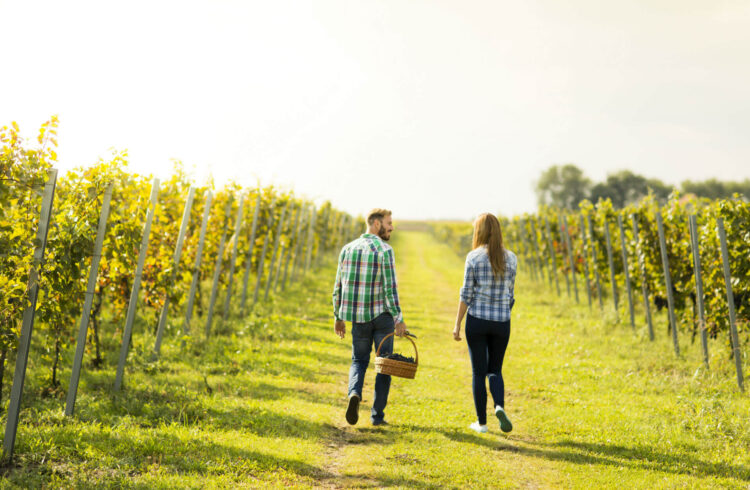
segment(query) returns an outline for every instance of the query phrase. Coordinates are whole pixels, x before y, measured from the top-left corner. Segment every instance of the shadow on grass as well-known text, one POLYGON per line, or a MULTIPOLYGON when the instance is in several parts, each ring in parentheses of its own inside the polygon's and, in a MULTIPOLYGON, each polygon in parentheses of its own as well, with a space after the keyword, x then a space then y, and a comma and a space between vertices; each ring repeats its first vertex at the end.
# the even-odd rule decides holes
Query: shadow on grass
POLYGON ((133 437, 121 432, 97 431, 77 435, 76 448, 68 453, 68 462, 60 459, 43 463, 24 464, 24 454, 18 455, 15 464, 5 468, 3 478, 24 486, 33 481, 40 484, 51 481, 56 476, 68 476, 69 482, 84 481, 97 476, 98 483, 126 482, 135 477, 151 473, 155 470, 175 475, 199 474, 208 476, 229 474, 237 480, 263 478, 262 473, 267 473, 272 480, 280 470, 302 477, 318 480, 335 477, 328 470, 302 461, 206 440, 194 438, 186 441, 171 434, 145 434, 140 437, 133 437), (99 467, 92 471, 81 472, 80 465, 86 461, 85 453, 78 450, 79 446, 89 452, 108 454, 109 468, 99 467))
POLYGON ((493 439, 457 429, 439 429, 414 425, 408 427, 412 430, 427 432, 437 432, 454 441, 482 446, 497 451, 506 451, 532 457, 585 465, 602 465, 663 472, 681 475, 690 475, 698 477, 717 477, 750 482, 750 467, 743 465, 735 465, 722 462, 716 463, 704 461, 688 454, 669 454, 660 452, 646 446, 629 447, 596 443, 585 443, 571 440, 549 443, 541 443, 511 436, 507 438, 493 439))
POLYGON ((707 462, 687 454, 671 454, 659 452, 648 446, 639 446, 629 447, 613 444, 587 443, 570 440, 564 440, 559 442, 545 444, 550 447, 567 448, 609 458, 616 458, 619 465, 625 459, 625 464, 632 467, 644 467, 650 469, 678 474, 687 474, 699 476, 717 476, 750 482, 750 467, 743 465, 734 465, 722 462, 707 462))

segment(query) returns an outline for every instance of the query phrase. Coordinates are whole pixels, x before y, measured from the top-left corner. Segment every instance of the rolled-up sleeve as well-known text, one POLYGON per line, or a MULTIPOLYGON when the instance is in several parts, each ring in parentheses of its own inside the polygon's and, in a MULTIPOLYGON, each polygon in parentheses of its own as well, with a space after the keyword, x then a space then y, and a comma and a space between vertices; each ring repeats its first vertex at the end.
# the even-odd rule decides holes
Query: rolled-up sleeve
POLYGON ((381 264, 382 269, 383 287, 385 305, 385 309, 393 316, 395 322, 399 323, 403 322, 402 312, 400 307, 397 286, 395 271, 395 263, 393 249, 388 249, 384 255, 384 259, 381 264))
POLYGON ((460 300, 467 304, 470 307, 474 300, 474 293, 476 280, 474 270, 474 266, 467 256, 465 267, 464 281, 460 291, 460 300))
POLYGON ((341 312, 342 290, 342 266, 344 258, 345 253, 343 248, 339 256, 336 277, 334 285, 332 297, 333 303, 333 308, 334 316, 336 320, 342 320, 341 312))
POLYGON ((511 270, 509 272, 511 275, 508 288, 509 289, 510 303, 509 303, 511 310, 515 304, 514 289, 515 280, 517 273, 517 265, 518 267, 517 259, 514 254, 513 258, 511 270))

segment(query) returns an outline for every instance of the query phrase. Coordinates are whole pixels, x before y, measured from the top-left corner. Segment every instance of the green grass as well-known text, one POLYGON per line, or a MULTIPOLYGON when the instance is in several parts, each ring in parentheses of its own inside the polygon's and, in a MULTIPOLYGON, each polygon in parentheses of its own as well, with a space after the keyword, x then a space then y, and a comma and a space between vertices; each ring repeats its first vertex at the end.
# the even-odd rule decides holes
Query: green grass
MULTIPOLYGON (((372 366, 366 380, 359 425, 350 428, 344 419, 351 340, 335 337, 329 304, 335 264, 329 262, 288 293, 246 318, 223 328, 223 334, 206 342, 198 335, 183 353, 174 337, 165 338, 162 361, 148 362, 149 335, 139 336, 122 393, 112 394, 117 343, 112 339, 106 370, 84 372, 75 418, 63 417, 64 399, 38 397, 38 381, 32 375, 18 433, 15 464, 5 469, 0 486, 221 487, 324 486, 448 488, 559 487, 597 488, 748 487, 750 483, 750 401, 735 388, 732 364, 723 341, 711 342, 711 370, 702 369, 699 344, 681 338, 682 359, 676 359, 661 316, 656 317, 656 342, 648 342, 644 326, 633 332, 623 319, 616 324, 613 311, 603 315, 556 295, 524 274, 518 277, 511 338, 505 361, 506 407, 515 429, 508 436, 501 433, 490 412, 490 433, 482 435, 467 430, 474 418, 470 366, 465 342, 454 342, 451 335, 464 261, 425 232, 394 232, 400 294, 408 327, 417 335, 420 363, 415 380, 394 378, 386 414, 390 426, 373 428, 368 422, 374 376, 372 366)), ((396 350, 411 355, 411 343, 397 339, 396 350)))

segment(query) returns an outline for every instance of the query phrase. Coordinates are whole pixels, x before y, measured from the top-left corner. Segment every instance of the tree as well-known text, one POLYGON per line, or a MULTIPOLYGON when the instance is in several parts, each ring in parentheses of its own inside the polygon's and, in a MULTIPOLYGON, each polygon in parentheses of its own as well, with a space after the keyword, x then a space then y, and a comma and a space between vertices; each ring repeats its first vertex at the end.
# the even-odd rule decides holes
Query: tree
POLYGON ((705 197, 711 199, 726 199, 731 198, 734 193, 742 194, 746 199, 750 199, 750 178, 740 182, 722 182, 715 179, 709 179, 705 181, 693 181, 687 180, 682 183, 682 188, 685 193, 696 195, 698 197, 705 197))
POLYGON ((671 188, 658 179, 650 179, 627 170, 622 170, 608 175, 605 182, 596 184, 591 188, 590 201, 597 202, 601 199, 605 199, 609 198, 616 209, 622 208, 630 204, 634 204, 644 197, 648 195, 650 190, 659 201, 666 201, 671 191, 671 188))
POLYGON ((535 185, 535 189, 539 205, 552 205, 569 209, 575 209, 580 201, 588 197, 589 189, 591 185, 591 181, 583 174, 583 171, 573 164, 568 164, 561 166, 553 166, 543 172, 540 178, 535 185))

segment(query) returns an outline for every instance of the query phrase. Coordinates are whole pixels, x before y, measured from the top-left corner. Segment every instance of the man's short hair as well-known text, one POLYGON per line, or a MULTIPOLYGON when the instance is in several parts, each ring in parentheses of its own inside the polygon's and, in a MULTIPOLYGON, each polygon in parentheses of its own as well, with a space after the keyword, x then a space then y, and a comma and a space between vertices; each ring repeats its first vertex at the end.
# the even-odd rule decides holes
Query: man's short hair
POLYGON ((374 208, 368 213, 367 218, 367 225, 371 225, 377 220, 381 220, 388 216, 392 215, 392 212, 390 210, 379 208, 374 208))

